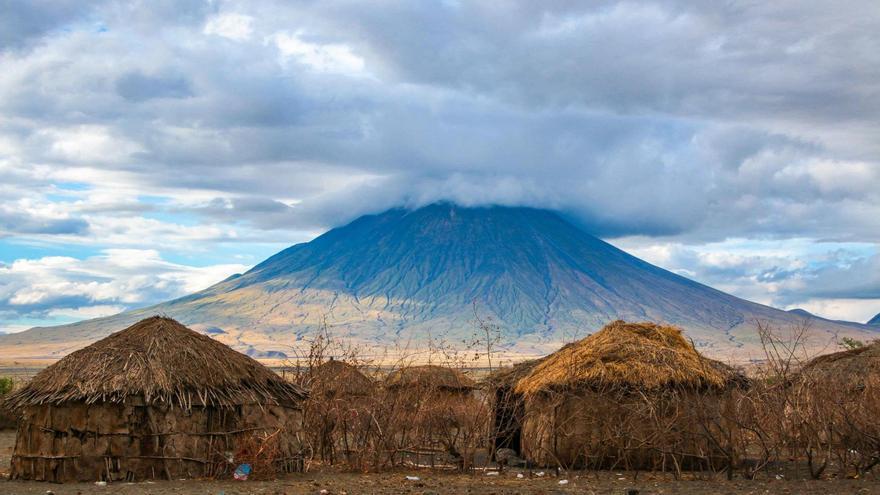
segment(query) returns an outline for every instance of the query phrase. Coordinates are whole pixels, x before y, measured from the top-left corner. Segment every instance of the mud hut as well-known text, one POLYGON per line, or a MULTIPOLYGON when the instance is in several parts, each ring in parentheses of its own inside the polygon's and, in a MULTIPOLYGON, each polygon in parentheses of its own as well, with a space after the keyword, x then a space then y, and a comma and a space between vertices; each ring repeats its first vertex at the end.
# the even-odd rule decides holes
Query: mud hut
POLYGON ((402 391, 409 390, 428 390, 450 394, 467 395, 476 388, 476 383, 461 372, 452 368, 434 365, 421 365, 401 368, 390 373, 385 381, 385 386, 390 390, 402 391))
POLYGON ((310 390, 313 396, 321 396, 327 399, 339 399, 364 397, 372 395, 375 391, 375 384, 372 379, 351 364, 331 358, 310 370, 310 390))
POLYGON ((363 448, 364 438, 362 432, 369 429, 371 403, 375 398, 376 386, 372 379, 350 364, 342 361, 331 359, 309 370, 310 396, 304 409, 307 434, 310 436, 320 458, 333 464, 338 460, 337 452, 342 452, 350 463, 354 460, 353 455, 363 448))
POLYGON ((433 365, 424 365, 402 368, 389 374, 385 381, 385 398, 394 415, 393 424, 398 425, 396 437, 402 450, 417 452, 414 462, 423 464, 426 460, 432 465, 442 458, 461 467, 469 464, 471 455, 479 436, 485 436, 488 414, 485 404, 476 397, 476 383, 460 371, 450 368, 433 365), (432 453, 443 454, 437 458, 432 453))
POLYGON ((39 373, 26 386, 12 394, 6 401, 21 417, 11 464, 11 478, 53 481, 139 480, 160 478, 215 477, 230 473, 237 463, 250 459, 255 444, 273 452, 270 468, 289 471, 301 466, 299 436, 302 426, 301 404, 307 394, 249 357, 168 318, 152 316, 69 355, 39 373))
POLYGON ((880 450, 880 422, 877 417, 877 412, 880 408, 880 342, 852 349, 820 356, 808 362, 792 379, 787 392, 790 398, 790 404, 785 412, 784 419, 793 446, 805 454, 810 460, 809 467, 812 475, 818 477, 830 463, 830 457, 835 457, 842 474, 860 477, 873 469, 877 463, 880 450))
POLYGON ((802 384, 818 384, 829 385, 846 392, 857 392, 873 387, 880 387, 880 342, 817 357, 805 364, 797 375, 797 380, 802 384))
POLYGON ((602 467, 645 469, 680 467, 691 457, 707 460, 711 457, 711 449, 697 431, 693 413, 695 409, 708 407, 726 392, 743 384, 743 377, 725 365, 701 356, 678 328, 650 323, 630 323, 615 321, 594 334, 561 349, 534 366, 529 373, 517 381, 513 391, 525 397, 525 411, 522 426, 522 447, 525 458, 541 465, 559 465, 565 467, 602 467))

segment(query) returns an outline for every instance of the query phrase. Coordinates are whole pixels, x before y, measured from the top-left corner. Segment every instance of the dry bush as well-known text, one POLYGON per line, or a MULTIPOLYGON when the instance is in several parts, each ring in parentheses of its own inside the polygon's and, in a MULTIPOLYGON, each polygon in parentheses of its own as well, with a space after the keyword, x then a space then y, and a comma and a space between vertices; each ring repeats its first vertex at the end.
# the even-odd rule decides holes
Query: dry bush
POLYGON ((291 471, 282 464, 286 461, 280 442, 281 429, 269 432, 255 432, 242 438, 238 441, 234 455, 234 465, 249 464, 252 469, 248 479, 259 480, 272 480, 282 473, 291 471))
MULTIPOLYGON (((410 387, 386 387, 385 378, 414 369, 425 358, 398 345, 373 361, 360 358, 356 349, 333 337, 326 327, 312 340, 310 350, 292 367, 294 379, 308 387, 318 382, 315 371, 331 358, 345 362, 376 381, 371 394, 312 394, 305 407, 306 434, 316 460, 362 471, 377 471, 404 464, 463 469, 473 467, 479 458, 493 458, 494 449, 511 447, 519 452, 519 441, 528 436, 533 444, 528 457, 539 464, 567 468, 649 470, 668 471, 679 477, 686 469, 698 476, 757 477, 783 474, 787 477, 866 476, 880 463, 880 383, 865 378, 847 385, 845 376, 836 376, 836 381, 807 368, 810 328, 806 320, 803 325, 779 330, 759 321, 756 325, 766 359, 750 369, 749 380, 726 388, 685 386, 641 389, 610 386, 599 388, 553 390, 527 399, 511 386, 541 360, 509 369, 508 384, 491 383, 487 389, 470 391, 444 386, 442 379, 410 387), (544 402, 537 407, 525 407, 528 400, 544 402), (509 408, 493 408, 498 404, 507 404, 509 408)), ((428 362, 463 372, 472 370, 477 359, 491 364, 498 330, 491 322, 478 319, 477 331, 464 347, 433 341, 428 362)), ((704 370, 707 377, 722 368, 704 370)))
MULTIPOLYGON (((372 361, 361 358, 356 347, 334 336, 325 324, 310 343, 308 353, 294 363, 290 363, 291 379, 313 390, 304 407, 305 432, 315 460, 363 471, 377 471, 405 463, 465 469, 473 466, 476 451, 487 446, 489 409, 484 395, 474 388, 450 386, 442 380, 433 381, 428 377, 419 383, 405 386, 387 386, 386 377, 417 370, 420 366, 416 364, 421 356, 407 351, 406 346, 395 346, 387 350, 385 358, 380 357, 372 361), (348 390, 333 390, 331 394, 321 381, 321 367, 332 359, 348 365, 375 381, 370 393, 358 394, 348 390)), ((431 364, 463 374, 470 370, 475 355, 480 358, 486 357, 475 349, 485 350, 487 346, 483 338, 475 337, 464 349, 442 342, 432 342, 428 353, 431 364)), ((493 350, 489 342, 488 353, 493 350)))
POLYGON ((739 396, 729 419, 738 427, 738 434, 734 439, 739 446, 739 460, 733 464, 746 477, 753 478, 770 468, 787 473, 791 477, 809 476, 816 479, 826 476, 866 476, 880 461, 880 424, 876 412, 880 406, 880 389, 875 370, 868 370, 859 379, 851 373, 826 373, 822 365, 810 364, 836 359, 834 354, 811 361, 807 351, 811 330, 809 321, 805 320, 802 324, 786 329, 775 328, 763 322, 755 322, 766 359, 755 369, 751 389, 739 396))

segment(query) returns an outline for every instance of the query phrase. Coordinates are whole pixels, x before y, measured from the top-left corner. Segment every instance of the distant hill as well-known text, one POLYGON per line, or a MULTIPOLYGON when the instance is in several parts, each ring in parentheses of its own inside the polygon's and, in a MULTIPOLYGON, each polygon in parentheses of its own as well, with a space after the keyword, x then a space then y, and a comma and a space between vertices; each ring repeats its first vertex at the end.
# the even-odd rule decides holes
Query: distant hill
POLYGON ((644 262, 587 233, 554 212, 530 208, 496 207, 467 208, 448 204, 436 204, 414 210, 396 209, 363 217, 302 244, 281 251, 248 271, 187 297, 109 317, 0 337, 0 355, 60 356, 149 315, 166 314, 252 355, 295 356, 297 347, 326 320, 335 334, 371 349, 396 344, 417 348, 440 342, 459 348, 474 332, 474 310, 501 325, 503 346, 508 352, 531 356, 551 351, 565 341, 583 337, 615 319, 664 322, 681 326, 700 348, 718 357, 758 358, 758 341, 753 327, 756 319, 784 328, 810 320, 820 347, 835 335, 866 339, 877 337, 877 328, 855 323, 829 321, 807 314, 788 312, 740 299, 644 262))
POLYGON ((880 326, 880 314, 876 314, 872 319, 867 322, 867 325, 874 326, 880 326))
POLYGON ((800 316, 800 317, 811 318, 815 318, 815 315, 803 309, 799 308, 795 308, 795 309, 788 310, 789 313, 800 316))

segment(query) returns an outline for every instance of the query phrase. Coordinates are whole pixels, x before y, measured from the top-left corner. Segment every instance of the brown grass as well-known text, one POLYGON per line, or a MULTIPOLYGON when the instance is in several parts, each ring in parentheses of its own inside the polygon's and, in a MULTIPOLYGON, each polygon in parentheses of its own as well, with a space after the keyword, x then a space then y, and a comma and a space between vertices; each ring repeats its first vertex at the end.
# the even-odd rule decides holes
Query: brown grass
POLYGON ((725 389, 736 379, 735 374, 725 366, 700 355, 691 343, 683 337, 680 328, 649 323, 630 323, 615 321, 594 334, 561 349, 536 366, 528 375, 517 382, 516 391, 528 395, 546 391, 588 387, 608 388, 613 387, 649 390, 669 387, 699 389, 708 388, 725 389))

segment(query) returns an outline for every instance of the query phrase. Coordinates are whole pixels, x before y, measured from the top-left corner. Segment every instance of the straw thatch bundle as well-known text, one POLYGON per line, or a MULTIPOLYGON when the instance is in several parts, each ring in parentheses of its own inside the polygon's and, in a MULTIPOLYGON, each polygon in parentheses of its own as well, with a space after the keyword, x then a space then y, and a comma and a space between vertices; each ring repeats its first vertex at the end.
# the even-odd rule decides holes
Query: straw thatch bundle
POLYGON ((476 383, 461 372, 451 368, 434 365, 423 365, 402 368, 390 373, 385 381, 385 386, 390 389, 417 388, 426 388, 436 390, 459 391, 469 391, 476 388, 476 383))
POLYGON ((311 389, 313 394, 318 394, 328 397, 351 397, 368 396, 374 392, 375 386, 374 381, 352 365, 338 360, 331 359, 311 369, 311 389))
POLYGON ((137 397, 147 404, 173 404, 185 408, 195 405, 227 406, 239 404, 297 404, 307 396, 302 389, 286 381, 254 360, 209 337, 191 330, 170 318, 155 316, 144 320, 69 355, 39 373, 26 386, 12 394, 7 400, 12 407, 18 409, 28 405, 57 404, 76 401, 88 404, 99 402, 122 403, 129 397, 137 397))
POLYGON ((627 323, 623 321, 615 321, 594 334, 561 349, 536 366, 530 373, 517 382, 516 391, 528 395, 551 391, 582 388, 608 388, 650 390, 663 388, 724 389, 741 382, 742 377, 725 365, 701 356, 690 342, 683 337, 679 328, 651 323, 627 323))

